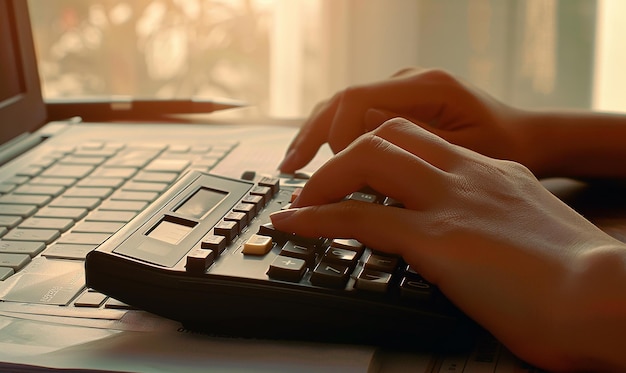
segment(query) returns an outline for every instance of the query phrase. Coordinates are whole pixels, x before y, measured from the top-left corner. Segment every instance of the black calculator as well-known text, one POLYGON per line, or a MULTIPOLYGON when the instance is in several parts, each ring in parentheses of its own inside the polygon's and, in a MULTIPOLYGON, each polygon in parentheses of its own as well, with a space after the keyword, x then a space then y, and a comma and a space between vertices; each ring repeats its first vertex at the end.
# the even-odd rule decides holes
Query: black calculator
MULTIPOLYGON (((278 231, 271 224, 268 214, 288 207, 300 188, 284 182, 278 177, 261 177, 254 181, 234 179, 193 171, 184 176, 150 206, 86 257, 86 286, 137 308, 181 322, 188 329, 220 336, 279 339, 348 343, 440 350, 457 350, 471 346, 477 329, 475 324, 456 308, 433 286, 412 270, 400 257, 385 254, 349 238, 335 239, 301 237, 278 231)), ((347 197, 367 203, 382 203, 380 195, 359 192, 347 197)))

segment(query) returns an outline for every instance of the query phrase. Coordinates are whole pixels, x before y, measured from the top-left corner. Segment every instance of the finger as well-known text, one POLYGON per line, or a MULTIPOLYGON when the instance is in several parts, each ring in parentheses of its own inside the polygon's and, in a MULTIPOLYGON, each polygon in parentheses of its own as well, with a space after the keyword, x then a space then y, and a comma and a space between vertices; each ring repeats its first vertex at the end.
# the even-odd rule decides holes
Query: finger
POLYGON ((431 124, 446 108, 447 103, 455 100, 460 93, 457 80, 445 72, 437 70, 430 70, 415 74, 402 76, 373 84, 348 88, 337 96, 337 105, 330 129, 328 141, 332 149, 336 152, 343 149, 356 138, 370 129, 365 120, 365 114, 368 109, 375 108, 410 116, 418 121, 431 124))
POLYGON ((430 274, 427 268, 434 268, 428 263, 433 263, 437 253, 425 252, 433 246, 423 241, 426 236, 420 233, 416 227, 427 226, 422 223, 423 216, 415 211, 356 201, 344 201, 338 203, 294 209, 282 210, 271 214, 270 218, 275 228, 285 232, 291 232, 304 237, 353 238, 374 250, 402 256, 406 261, 412 263, 412 268, 433 280, 437 277, 430 274))
MULTIPOLYGON (((299 207, 309 205, 319 205, 339 201, 347 195, 368 186, 385 195, 403 202, 407 207, 415 209, 423 208, 437 200, 436 194, 443 190, 443 185, 449 181, 446 173, 421 158, 383 138, 373 134, 369 134, 361 137, 348 148, 329 160, 309 179, 299 196, 293 203, 293 207, 299 207)), ((424 143, 425 148, 432 147, 424 143)))
POLYGON ((332 99, 317 106, 311 116, 304 124, 288 148, 285 156, 278 168, 281 172, 288 173, 293 173, 307 164, 312 160, 321 146, 327 142, 328 135, 337 106, 337 100, 332 99))
POLYGON ((411 115, 397 113, 387 110, 375 108, 367 109, 365 116, 365 130, 372 131, 379 127, 385 122, 391 119, 400 117, 408 120, 418 126, 432 133, 449 141, 453 134, 446 130, 446 129, 434 127, 426 123, 421 121, 418 117, 411 115))

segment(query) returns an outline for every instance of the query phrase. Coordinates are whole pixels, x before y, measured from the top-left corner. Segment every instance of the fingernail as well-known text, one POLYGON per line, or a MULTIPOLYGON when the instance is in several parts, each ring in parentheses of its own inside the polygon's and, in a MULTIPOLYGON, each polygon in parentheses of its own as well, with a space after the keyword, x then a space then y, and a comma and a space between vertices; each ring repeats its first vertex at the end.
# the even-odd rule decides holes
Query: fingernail
POLYGON ((298 209, 293 208, 291 209, 281 210, 273 213, 269 216, 273 224, 274 223, 281 222, 287 219, 293 215, 298 209))

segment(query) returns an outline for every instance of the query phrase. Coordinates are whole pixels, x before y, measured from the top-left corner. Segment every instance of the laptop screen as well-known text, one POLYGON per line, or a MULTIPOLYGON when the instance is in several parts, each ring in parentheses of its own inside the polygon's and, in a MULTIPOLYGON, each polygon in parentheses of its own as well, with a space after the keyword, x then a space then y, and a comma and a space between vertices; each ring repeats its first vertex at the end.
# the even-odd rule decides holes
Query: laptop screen
POLYGON ((18 0, 0 0, 0 59, 3 63, 0 63, 0 145, 20 134, 33 131, 44 124, 46 115, 45 108, 42 98, 33 44, 32 35, 26 1, 18 0))

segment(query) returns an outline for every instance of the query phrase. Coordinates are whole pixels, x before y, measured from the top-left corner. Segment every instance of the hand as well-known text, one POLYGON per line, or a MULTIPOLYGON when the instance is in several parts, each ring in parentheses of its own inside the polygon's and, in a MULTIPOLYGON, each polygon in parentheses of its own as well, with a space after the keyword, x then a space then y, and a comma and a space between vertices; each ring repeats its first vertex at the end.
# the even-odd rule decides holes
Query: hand
POLYGON ((505 105, 486 94, 464 84, 444 71, 435 70, 405 69, 394 75, 391 79, 373 84, 349 88, 340 92, 328 101, 318 105, 287 150, 287 155, 279 167, 282 172, 291 173, 303 167, 314 157, 320 146, 327 142, 335 153, 342 150, 360 135, 377 127, 386 120, 400 116, 408 119, 447 140, 491 157, 518 161, 530 167, 526 150, 527 132, 520 128, 523 112, 505 105))
POLYGON ((448 298, 524 360, 548 369, 597 369, 599 364, 613 359, 626 366, 621 348, 626 329, 626 264, 626 250, 623 244, 606 235, 547 191, 525 167, 517 163, 492 159, 448 142, 404 119, 393 119, 371 132, 363 135, 320 168, 309 180, 291 209, 272 214, 271 219, 277 229, 311 237, 354 238, 373 249, 399 255, 418 272, 441 289, 448 298), (404 209, 354 201, 342 201, 343 197, 366 186, 402 202, 404 209))

